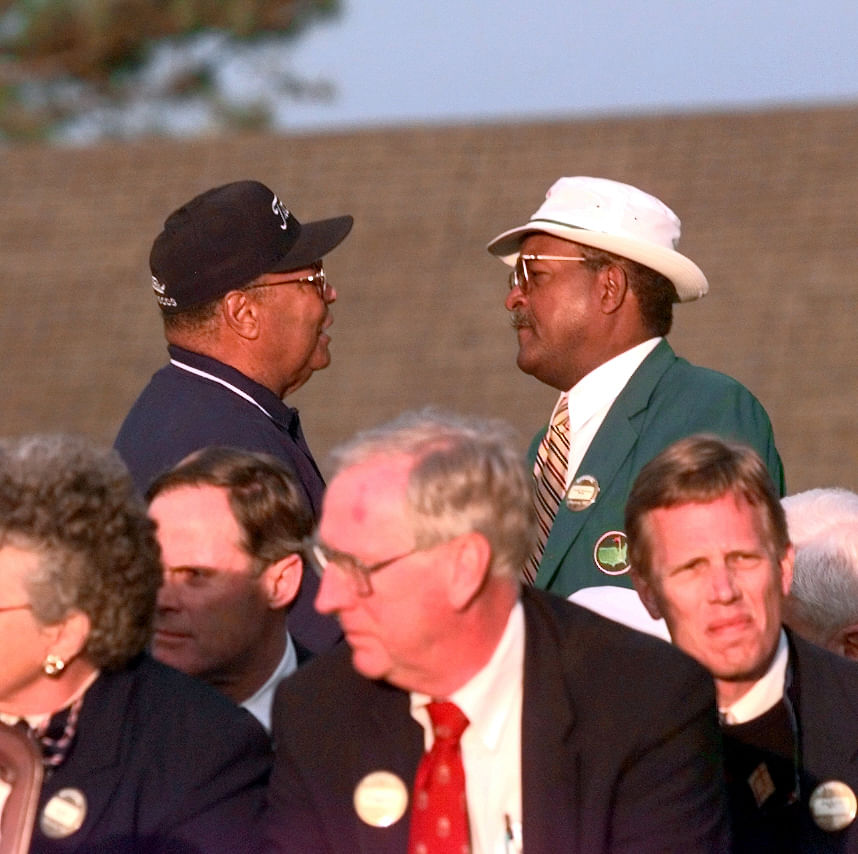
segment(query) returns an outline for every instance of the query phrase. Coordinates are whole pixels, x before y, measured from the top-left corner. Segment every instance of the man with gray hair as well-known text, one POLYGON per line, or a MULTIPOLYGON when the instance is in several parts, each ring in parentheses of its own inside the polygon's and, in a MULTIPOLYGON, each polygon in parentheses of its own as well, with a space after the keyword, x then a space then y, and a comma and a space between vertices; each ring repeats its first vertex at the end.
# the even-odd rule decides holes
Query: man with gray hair
POLYGON ((800 635, 843 656, 858 660, 858 494, 842 488, 817 488, 785 497, 782 502, 786 514, 790 538, 795 549, 795 561, 792 585, 786 601, 784 618, 787 625, 800 635))
POLYGON ((713 690, 708 674, 677 649, 563 600, 518 584, 518 571, 534 536, 529 479, 518 451, 503 425, 428 412, 413 414, 357 437, 336 454, 336 471, 326 493, 318 532, 307 552, 322 578, 316 608, 339 617, 349 646, 321 655, 279 686, 272 718, 277 764, 270 788, 266 838, 272 851, 310 851, 330 854, 424 852, 590 852, 723 851, 728 849, 713 690), (658 691, 652 691, 652 673, 659 674, 658 691))

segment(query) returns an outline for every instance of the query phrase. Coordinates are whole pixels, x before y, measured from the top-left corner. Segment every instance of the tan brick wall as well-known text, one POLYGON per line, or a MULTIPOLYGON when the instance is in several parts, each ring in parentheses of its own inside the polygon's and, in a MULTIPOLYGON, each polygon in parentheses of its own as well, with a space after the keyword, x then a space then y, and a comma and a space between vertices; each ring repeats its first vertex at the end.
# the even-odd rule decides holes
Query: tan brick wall
POLYGON ((858 105, 838 108, 497 125, 412 128, 304 136, 255 135, 218 140, 105 145, 82 150, 24 147, 0 152, 2 301, 0 433, 71 429, 110 442, 130 403, 165 355, 146 265, 149 248, 167 213, 199 191, 227 181, 253 176, 268 183, 303 220, 346 212, 356 217, 356 229, 326 265, 338 290, 332 348, 334 363, 295 395, 312 446, 321 459, 334 442, 407 408, 430 404, 509 418, 522 432, 522 445, 548 414, 554 393, 516 370, 514 338, 502 306, 506 271, 483 250, 488 238, 528 217, 557 176, 589 173, 631 182, 661 197, 679 213, 684 225, 682 247, 709 275, 712 291, 704 301, 677 307, 673 346, 691 360, 736 375, 761 398, 773 420, 791 491, 834 483, 858 490, 858 466, 854 422, 858 406, 858 352, 855 303, 858 292, 858 105))

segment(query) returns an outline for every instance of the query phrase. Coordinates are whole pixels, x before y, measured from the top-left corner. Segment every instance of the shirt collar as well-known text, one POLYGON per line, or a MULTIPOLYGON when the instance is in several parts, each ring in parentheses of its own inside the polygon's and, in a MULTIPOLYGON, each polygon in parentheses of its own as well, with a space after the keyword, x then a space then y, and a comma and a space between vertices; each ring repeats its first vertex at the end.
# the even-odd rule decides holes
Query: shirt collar
MULTIPOLYGON (((487 664, 464 685, 447 698, 458 706, 468 719, 471 732, 482 740, 490 751, 497 747, 503 727, 516 702, 521 703, 525 638, 525 628, 523 606, 519 600, 512 609, 500 640, 487 664)), ((429 719, 424 707, 435 698, 419 692, 410 692, 412 715, 422 722, 429 719)))
POLYGON ((271 731, 271 713, 274 694, 279 683, 297 669, 297 656, 293 641, 287 631, 286 640, 286 648, 282 658, 266 682, 251 697, 239 704, 252 713, 269 732, 271 731))
POLYGON ((291 432, 297 430, 298 410, 288 406, 272 391, 265 386, 255 381, 236 369, 212 357, 184 349, 175 345, 168 345, 168 352, 171 359, 189 366, 197 372, 202 372, 232 385, 253 399, 259 407, 265 411, 273 421, 291 432))
POLYGON ((739 724, 755 719, 770 709, 780 701, 784 694, 786 673, 789 655, 786 633, 781 629, 776 653, 767 671, 752 687, 748 692, 731 705, 719 711, 727 724, 739 724))
POLYGON ((573 433, 579 430, 592 416, 615 400, 645 359, 663 339, 657 336, 647 340, 623 352, 600 365, 582 378, 567 394, 570 417, 570 429, 573 433))

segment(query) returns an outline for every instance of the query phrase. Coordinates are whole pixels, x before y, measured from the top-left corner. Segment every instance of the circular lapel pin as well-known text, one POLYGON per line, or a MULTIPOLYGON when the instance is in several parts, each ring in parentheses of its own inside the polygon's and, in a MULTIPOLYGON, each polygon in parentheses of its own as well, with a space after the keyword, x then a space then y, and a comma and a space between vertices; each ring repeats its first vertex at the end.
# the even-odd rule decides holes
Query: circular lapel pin
POLYGON ((571 484, 564 497, 565 502, 568 509, 574 512, 582 511, 592 505, 595 501, 600 491, 600 487, 597 479, 590 475, 583 475, 576 478, 571 484))
POLYGON ((594 562, 599 570, 608 575, 615 576, 627 573, 630 567, 628 559, 628 547, 626 535, 621 531, 607 531, 597 540, 594 550, 594 562))
POLYGON ((45 835, 54 839, 59 839, 72 835, 82 826, 87 812, 87 803, 85 795, 79 789, 65 788, 59 791, 48 801, 43 810, 40 820, 40 828, 45 835))
POLYGON ((842 830, 851 824, 855 818, 858 807, 855 793, 847 784, 839 781, 826 781, 817 786, 811 794, 809 802, 810 810, 815 822, 821 829, 831 832, 842 830))
POLYGON ((387 771, 374 771, 362 778, 355 788, 353 799, 355 809, 358 815, 366 824, 376 827, 387 827, 398 821, 405 812, 408 801, 408 791, 404 783, 397 775, 387 771))

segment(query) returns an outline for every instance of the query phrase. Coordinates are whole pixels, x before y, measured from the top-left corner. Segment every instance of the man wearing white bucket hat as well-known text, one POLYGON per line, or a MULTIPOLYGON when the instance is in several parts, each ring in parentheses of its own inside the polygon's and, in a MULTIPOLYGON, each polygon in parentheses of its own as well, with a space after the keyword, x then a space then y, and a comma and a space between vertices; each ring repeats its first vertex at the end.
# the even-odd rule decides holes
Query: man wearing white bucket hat
POLYGON ((658 199, 630 185, 602 178, 563 177, 550 188, 543 203, 526 224, 503 232, 488 244, 488 250, 512 268, 506 305, 518 336, 518 368, 561 392, 548 425, 535 437, 529 453, 534 473, 534 498, 540 525, 539 544, 522 571, 524 580, 564 596, 575 594, 587 605, 631 624, 663 634, 663 628, 629 614, 630 607, 643 612, 631 586, 623 519, 624 506, 632 482, 642 466, 674 440, 702 431, 750 444, 762 457, 782 495, 784 491, 783 471, 768 416, 754 396, 733 378, 689 363, 675 355, 665 338, 672 324, 672 303, 696 300, 708 292, 707 278, 695 263, 677 251, 681 221, 658 199))

